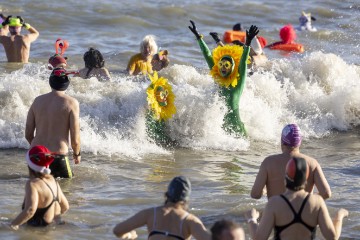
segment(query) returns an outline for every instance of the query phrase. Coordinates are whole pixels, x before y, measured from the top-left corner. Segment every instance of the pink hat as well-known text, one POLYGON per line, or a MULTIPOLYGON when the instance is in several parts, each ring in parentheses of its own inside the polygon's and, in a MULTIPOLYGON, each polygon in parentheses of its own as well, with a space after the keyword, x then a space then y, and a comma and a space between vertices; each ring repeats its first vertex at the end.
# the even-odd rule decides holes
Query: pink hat
POLYGON ((40 146, 35 146, 28 151, 26 156, 26 160, 29 167, 34 171, 46 174, 50 174, 52 172, 49 168, 50 164, 54 161, 54 156, 52 152, 51 152, 44 146, 38 145, 40 146))
POLYGON ((283 145, 287 145, 292 147, 296 147, 300 146, 302 139, 300 128, 295 124, 287 124, 282 131, 281 142, 283 145))

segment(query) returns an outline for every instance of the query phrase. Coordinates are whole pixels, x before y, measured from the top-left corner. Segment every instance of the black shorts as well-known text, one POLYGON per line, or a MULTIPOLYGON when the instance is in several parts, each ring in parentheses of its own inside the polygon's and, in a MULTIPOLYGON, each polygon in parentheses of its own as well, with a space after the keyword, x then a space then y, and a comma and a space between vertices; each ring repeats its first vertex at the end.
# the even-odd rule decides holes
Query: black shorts
POLYGON ((73 177, 73 173, 72 173, 69 161, 68 156, 64 155, 56 155, 54 160, 50 166, 52 176, 53 175, 56 179, 57 177, 64 178, 71 178, 73 177))

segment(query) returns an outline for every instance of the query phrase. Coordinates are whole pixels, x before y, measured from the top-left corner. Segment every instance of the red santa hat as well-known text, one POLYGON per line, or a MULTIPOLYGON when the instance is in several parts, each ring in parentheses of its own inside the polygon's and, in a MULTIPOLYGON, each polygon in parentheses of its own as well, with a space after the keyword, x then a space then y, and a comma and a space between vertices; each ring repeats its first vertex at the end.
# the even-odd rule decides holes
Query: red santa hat
POLYGON ((54 161, 54 154, 48 149, 44 146, 38 145, 40 146, 35 146, 28 151, 26 155, 26 161, 29 167, 36 172, 39 172, 45 174, 49 174, 52 172, 49 168, 50 164, 54 161))

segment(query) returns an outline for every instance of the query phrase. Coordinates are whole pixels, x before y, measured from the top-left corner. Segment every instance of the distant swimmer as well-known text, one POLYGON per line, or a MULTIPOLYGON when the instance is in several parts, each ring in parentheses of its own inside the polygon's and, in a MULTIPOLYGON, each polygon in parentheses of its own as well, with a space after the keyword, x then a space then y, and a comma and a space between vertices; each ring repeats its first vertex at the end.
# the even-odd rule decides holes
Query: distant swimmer
POLYGON ((133 230, 146 225, 148 232, 148 240, 163 239, 167 239, 190 240, 192 237, 198 240, 210 240, 210 234, 200 219, 187 211, 188 207, 191 190, 191 184, 189 179, 183 176, 177 176, 171 181, 165 194, 165 203, 161 206, 145 209, 140 211, 133 216, 115 226, 112 232, 118 237, 124 239, 136 239, 137 233, 133 230))
POLYGON ((41 95, 36 98, 29 109, 26 122, 25 136, 31 147, 38 145, 44 145, 52 152, 56 152, 58 155, 50 166, 53 177, 71 178, 73 174, 69 163, 68 152, 69 145, 71 145, 73 152, 73 157, 75 164, 79 164, 81 160, 80 147, 80 118, 79 120, 80 109, 78 101, 74 98, 66 95, 65 91, 68 87, 70 82, 65 69, 59 68, 53 70, 49 79, 49 83, 52 91, 46 94, 41 95))
POLYGON ((313 32, 317 31, 317 29, 316 28, 312 26, 312 21, 316 21, 316 18, 312 16, 311 17, 311 13, 305 13, 303 10, 301 17, 300 15, 299 22, 300 24, 296 29, 300 31, 304 31, 305 30, 313 32))
POLYGON ((8 62, 27 63, 29 59, 31 43, 35 41, 39 36, 39 32, 33 27, 29 24, 25 22, 21 16, 14 17, 10 15, 1 23, 0 27, 6 29, 0 31, 0 42, 3 46, 5 50, 8 62), (22 35, 20 34, 23 27, 29 31, 29 34, 22 35), (11 36, 7 36, 9 31, 11 36))
POLYGON ((189 28, 196 38, 205 59, 210 69, 210 73, 220 88, 220 95, 224 97, 226 106, 226 114, 224 117, 223 129, 230 134, 233 134, 237 137, 247 136, 244 124, 240 119, 239 106, 240 98, 244 88, 247 72, 247 66, 250 62, 249 54, 250 50, 250 46, 252 41, 259 31, 257 27, 252 25, 246 33, 246 41, 244 47, 241 47, 237 45, 231 45, 219 46, 211 52, 203 39, 203 36, 198 32, 194 22, 190 20, 192 26, 189 26, 189 28))
POLYGON ((331 190, 329 185, 320 165, 317 160, 304 154, 300 153, 300 149, 302 138, 301 130, 297 124, 287 124, 283 129, 281 135, 281 147, 282 153, 269 156, 265 158, 262 162, 251 191, 251 197, 257 199, 262 198, 264 188, 266 187, 268 200, 272 196, 281 194, 286 190, 283 184, 286 165, 289 159, 296 157, 305 159, 309 167, 309 177, 308 175, 305 191, 309 192, 313 192, 314 186, 316 187, 320 195, 325 199, 330 198, 331 196, 331 190))
POLYGON ((296 38, 296 33, 292 25, 290 24, 287 25, 280 29, 279 36, 280 34, 281 41, 276 42, 266 46, 266 48, 268 48, 274 50, 281 50, 291 52, 297 52, 301 53, 304 52, 304 48, 302 44, 298 43, 295 42, 296 38))
POLYGON ((146 35, 140 44, 140 53, 133 55, 130 59, 128 63, 127 69, 126 69, 129 75, 136 75, 140 74, 147 75, 148 73, 153 74, 152 63, 153 56, 158 52, 158 47, 155 40, 155 36, 151 35, 146 35))
POLYGON ((61 215, 65 213, 69 208, 69 204, 58 183, 50 173, 51 173, 49 166, 54 160, 55 155, 44 146, 39 145, 31 148, 26 155, 26 161, 29 172, 29 180, 27 180, 25 187, 25 195, 21 213, 13 220, 9 226, 13 230, 18 230, 20 225, 27 223, 28 226, 37 227, 45 227, 53 223, 61 224, 65 223, 61 219, 61 215))
POLYGON ((105 61, 100 51, 94 48, 90 47, 88 51, 84 53, 83 58, 86 67, 79 70, 77 75, 74 75, 80 77, 84 79, 88 79, 92 77, 96 78, 100 81, 109 81, 111 78, 110 74, 108 70, 105 66, 105 61))

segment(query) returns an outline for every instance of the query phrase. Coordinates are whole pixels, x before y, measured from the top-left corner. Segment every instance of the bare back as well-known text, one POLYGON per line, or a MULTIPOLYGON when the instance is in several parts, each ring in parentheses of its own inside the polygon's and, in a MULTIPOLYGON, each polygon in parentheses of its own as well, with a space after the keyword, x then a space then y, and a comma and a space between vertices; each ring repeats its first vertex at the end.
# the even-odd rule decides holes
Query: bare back
POLYGON ((26 137, 32 147, 38 145, 44 145, 52 151, 64 154, 68 154, 69 140, 69 135, 71 131, 78 127, 79 109, 79 105, 76 99, 66 95, 63 91, 54 91, 40 96, 35 99, 29 111, 26 126, 26 137), (31 139, 34 133, 36 129, 36 135, 31 139))
POLYGON ((29 35, 14 35, 10 36, 0 36, 0 41, 3 45, 5 50, 8 61, 9 62, 20 62, 27 63, 29 58, 30 50, 30 46, 31 42, 29 37, 27 36, 29 35))
POLYGON ((264 186, 266 186, 267 194, 268 198, 273 197, 271 196, 282 194, 285 190, 285 171, 286 165, 289 159, 293 157, 304 158, 309 166, 309 175, 305 189, 308 192, 313 192, 314 185, 316 185, 320 195, 325 199, 330 197, 331 193, 330 187, 324 175, 320 166, 316 160, 308 156, 297 151, 293 151, 289 153, 287 152, 280 154, 270 156, 265 158, 261 166, 252 189, 251 196, 254 198, 259 198, 261 197, 264 186))
MULTIPOLYGON (((280 227, 285 226, 293 221, 295 216, 290 207, 281 196, 275 196, 270 198, 264 212, 258 228, 256 232, 256 239, 265 239, 270 233, 273 227, 276 226, 280 227)), ((319 196, 311 194, 305 204, 301 214, 302 221, 310 227, 315 227, 319 224, 320 229, 324 236, 335 236, 335 230, 326 206, 324 200, 319 196)), ((311 239, 311 231, 301 223, 294 223, 281 231, 280 238, 284 240, 290 239, 295 240, 311 239)), ((308 193, 302 190, 296 192, 288 191, 283 194, 290 203, 296 213, 298 213, 308 193)))

